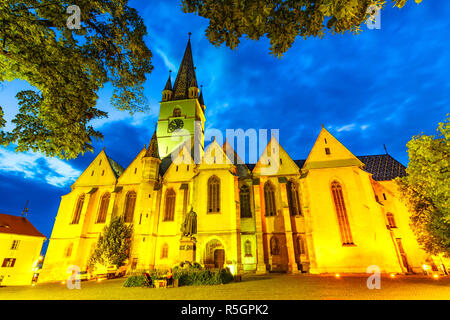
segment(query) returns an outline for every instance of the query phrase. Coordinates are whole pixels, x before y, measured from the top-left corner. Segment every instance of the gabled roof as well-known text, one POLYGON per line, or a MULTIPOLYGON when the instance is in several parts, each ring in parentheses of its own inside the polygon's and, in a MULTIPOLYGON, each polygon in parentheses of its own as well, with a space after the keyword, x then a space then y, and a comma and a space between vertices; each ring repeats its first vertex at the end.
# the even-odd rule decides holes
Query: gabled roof
POLYGON ((42 234, 29 222, 27 218, 5 214, 0 214, 0 233, 9 234, 13 234, 30 236, 47 238, 42 234))
POLYGON ((120 177, 122 173, 123 173, 125 169, 115 161, 108 156, 107 157, 107 158, 110 164, 112 170, 116 178, 120 177))
MULTIPOLYGON (((387 154, 378 155, 358 156, 356 157, 365 165, 364 170, 372 174, 374 180, 379 181, 383 181, 392 180, 397 177, 401 177, 406 176, 406 167, 389 155, 387 154)), ((298 167, 302 168, 306 160, 294 160, 298 167)), ((246 164, 252 172, 256 164, 246 164)))
POLYGON ((197 83, 196 78, 195 71, 192 54, 191 44, 189 38, 187 45, 180 67, 173 87, 173 100, 179 100, 188 99, 188 90, 192 83, 197 83))
POLYGON ((358 156, 361 162, 365 163, 365 170, 373 175, 373 179, 378 181, 382 181, 391 180, 397 177, 402 177, 406 176, 406 167, 392 157, 388 154, 384 154, 380 155, 358 156))
POLYGON ((195 157, 194 155, 195 153, 195 149, 192 143, 192 141, 187 140, 182 142, 169 153, 165 158, 161 159, 161 162, 159 168, 159 172, 161 176, 165 176, 164 175, 169 168, 172 163, 172 156, 174 156, 174 159, 182 152, 183 148, 187 148, 188 145, 192 146, 191 147, 190 154, 192 162, 195 157))

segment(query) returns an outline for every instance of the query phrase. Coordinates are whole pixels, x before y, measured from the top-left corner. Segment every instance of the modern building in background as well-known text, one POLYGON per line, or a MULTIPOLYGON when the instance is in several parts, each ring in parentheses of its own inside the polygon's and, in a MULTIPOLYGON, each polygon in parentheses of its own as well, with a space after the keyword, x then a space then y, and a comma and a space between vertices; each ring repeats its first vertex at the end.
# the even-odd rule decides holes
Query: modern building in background
POLYGON ((35 270, 39 262, 41 250, 46 237, 39 232, 25 217, 16 216, 5 214, 0 214, 0 286, 25 285, 31 285, 35 270))
POLYGON ((405 167, 387 154, 355 157, 345 146, 322 127, 315 143, 306 160, 293 160, 275 137, 271 137, 256 164, 243 164, 229 142, 220 143, 215 139, 208 146, 204 146, 205 104, 197 83, 190 42, 189 41, 173 86, 170 76, 163 91, 158 124, 149 146, 145 146, 125 170, 102 150, 73 185, 70 193, 62 197, 39 281, 54 281, 67 278, 67 266, 76 265, 85 270, 100 234, 113 217, 122 216, 125 222, 133 224, 132 248, 127 270, 146 270, 171 267, 181 261, 183 246, 179 244, 182 237, 181 226, 191 206, 197 215, 197 232, 195 236, 195 261, 212 268, 227 266, 235 273, 263 273, 273 271, 295 273, 365 273, 369 266, 377 265, 383 273, 421 273, 423 264, 427 262, 440 268, 449 262, 428 255, 420 248, 409 226, 410 214, 400 198, 394 179, 405 175, 405 167))

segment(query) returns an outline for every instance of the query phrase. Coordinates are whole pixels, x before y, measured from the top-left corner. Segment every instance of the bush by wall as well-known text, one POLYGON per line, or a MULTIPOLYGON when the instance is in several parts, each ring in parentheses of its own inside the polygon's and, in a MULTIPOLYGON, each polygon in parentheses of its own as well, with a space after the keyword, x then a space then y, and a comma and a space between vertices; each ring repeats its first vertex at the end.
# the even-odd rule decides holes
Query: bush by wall
POLYGON ((174 278, 179 280, 179 286, 196 285, 212 285, 225 284, 231 282, 234 278, 228 268, 215 271, 200 269, 194 267, 178 269, 174 272, 174 278))
MULTIPOLYGON (((178 286, 201 285, 212 285, 225 284, 231 282, 234 278, 229 269, 227 268, 213 271, 205 269, 198 263, 192 264, 184 263, 173 267, 173 278, 178 280, 178 286)), ((145 274, 139 275, 131 275, 123 284, 124 287, 146 287, 150 286, 145 274)), ((156 269, 149 272, 150 277, 153 281, 165 278, 168 270, 156 269)))
POLYGON ((126 280, 123 285, 125 287, 148 287, 149 285, 149 284, 145 276, 146 275, 134 275, 129 277, 126 280))

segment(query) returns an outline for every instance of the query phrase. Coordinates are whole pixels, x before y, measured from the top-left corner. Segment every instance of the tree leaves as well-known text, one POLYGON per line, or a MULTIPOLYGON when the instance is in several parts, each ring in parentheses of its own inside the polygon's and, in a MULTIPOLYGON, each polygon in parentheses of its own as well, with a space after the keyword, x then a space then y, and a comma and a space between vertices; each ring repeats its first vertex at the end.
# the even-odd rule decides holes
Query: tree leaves
MULTIPOLYGON (((224 43, 231 49, 236 49, 241 37, 245 35, 248 39, 257 40, 266 35, 270 42, 270 54, 280 58, 291 47, 298 35, 305 39, 309 37, 322 37, 328 32, 334 34, 347 32, 360 33, 360 26, 368 19, 367 9, 372 5, 376 5, 382 8, 385 4, 385 0, 322 0, 318 1, 304 0, 182 0, 182 8, 185 13, 194 13, 209 20, 209 25, 206 31, 206 36, 212 44, 219 46, 224 43)), ((407 0, 392 0, 399 9, 404 6, 407 0)), ((417 4, 422 0, 416 0, 417 4)))
POLYGON ((105 227, 103 232, 99 239, 93 252, 89 260, 89 264, 92 268, 96 263, 104 266, 115 265, 118 267, 122 266, 124 262, 128 257, 131 244, 130 239, 132 235, 132 225, 126 225, 120 217, 117 217, 112 219, 111 223, 105 227))
MULTIPOLYGON (((16 126, 12 132, 7 133, 1 132, 0 143, 4 145, 17 142, 16 151, 32 150, 41 152, 48 156, 57 156, 63 158, 73 158, 87 151, 92 151, 92 139, 102 139, 102 134, 87 124, 95 118, 107 117, 106 113, 95 108, 98 99, 97 92, 105 83, 110 82, 114 89, 112 105, 119 109, 131 112, 142 111, 148 108, 143 92, 143 84, 148 73, 152 71, 151 60, 152 54, 145 44, 146 28, 136 10, 127 6, 127 0, 78 0, 77 4, 81 10, 81 29, 68 30, 66 23, 68 16, 64 10, 70 5, 69 1, 50 1, 32 0, 20 1, 6 0, 0 4, 0 81, 25 80, 36 89, 34 93, 22 92, 17 95, 21 107, 13 122, 16 126)), ((0 113, 0 124, 3 119, 0 113)))
POLYGON ((433 136, 421 135, 416 136, 407 144, 410 161, 407 170, 407 176, 397 180, 406 202, 412 214, 411 219, 411 226, 417 237, 419 243, 431 254, 444 254, 450 257, 450 134, 449 117, 445 121, 439 124, 437 137, 433 136))

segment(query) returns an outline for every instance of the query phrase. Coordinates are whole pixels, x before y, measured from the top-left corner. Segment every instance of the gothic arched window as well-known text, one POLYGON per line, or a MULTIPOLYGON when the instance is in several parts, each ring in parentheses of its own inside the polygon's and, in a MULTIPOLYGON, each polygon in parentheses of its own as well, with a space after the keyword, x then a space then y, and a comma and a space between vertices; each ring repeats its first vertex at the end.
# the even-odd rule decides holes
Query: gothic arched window
POLYGON ((176 194, 174 190, 169 188, 166 192, 165 203, 165 207, 164 220, 162 221, 173 221, 174 219, 175 206, 176 194))
POLYGON ((252 217, 250 202, 250 191, 249 187, 245 184, 241 186, 239 195, 240 197, 240 203, 241 217, 252 217))
POLYGON ((273 185, 269 182, 266 182, 264 186, 265 209, 265 215, 268 216, 275 216, 276 214, 275 193, 273 185))
POLYGON ((175 108, 173 111, 173 117, 180 117, 181 115, 181 109, 179 108, 175 108))
POLYGON ((273 236, 270 241, 270 245, 271 255, 279 255, 279 247, 277 238, 274 236, 273 236))
POLYGON ((219 213, 220 211, 220 180, 219 178, 215 176, 211 176, 208 181, 208 194, 207 209, 207 213, 219 213))
POLYGON ((110 193, 105 193, 101 198, 99 210, 97 219, 96 223, 105 223, 108 209, 110 198, 110 193))
POLYGON ((394 215, 391 213, 389 212, 386 214, 387 218, 388 224, 390 228, 396 228, 396 224, 395 222, 394 215))
POLYGON ((169 248, 167 243, 166 243, 161 247, 161 251, 160 258, 163 259, 168 258, 168 252, 169 248))
POLYGON ((85 197, 84 193, 83 195, 79 196, 75 209, 75 210, 71 224, 78 224, 81 214, 85 198, 85 197))
POLYGON ((251 242, 250 240, 246 240, 245 244, 244 245, 245 257, 252 257, 252 251, 251 242))
POLYGON ((288 202, 290 214, 294 216, 297 215, 301 215, 301 210, 299 198, 298 187, 296 183, 291 180, 287 182, 287 190, 288 202))
POLYGON ((353 241, 348 218, 342 190, 342 186, 337 181, 333 181, 331 185, 331 189, 336 212, 337 214, 338 221, 341 234, 341 238, 343 245, 349 245, 353 244, 353 241))
POLYGON ((133 222, 134 211, 135 207, 136 197, 136 193, 133 191, 127 192, 125 206, 124 218, 124 222, 129 223, 133 222))

